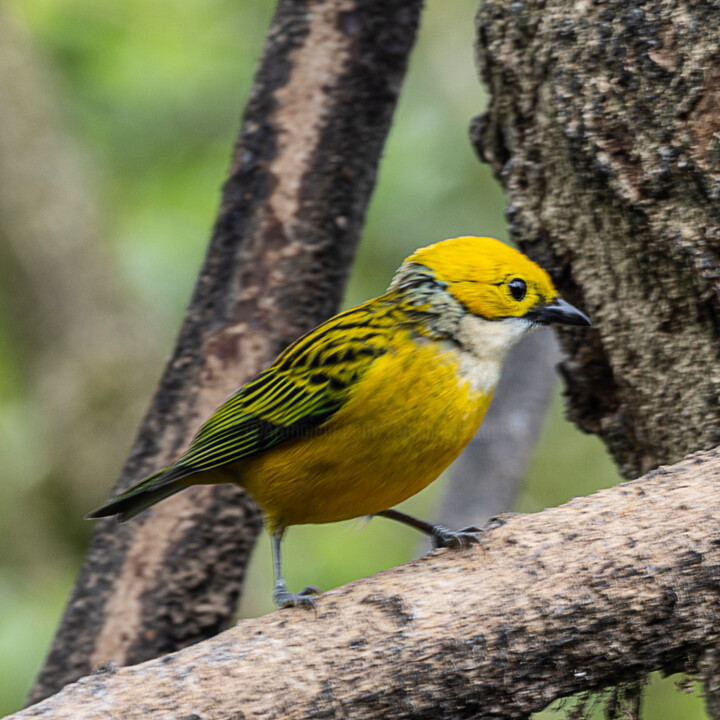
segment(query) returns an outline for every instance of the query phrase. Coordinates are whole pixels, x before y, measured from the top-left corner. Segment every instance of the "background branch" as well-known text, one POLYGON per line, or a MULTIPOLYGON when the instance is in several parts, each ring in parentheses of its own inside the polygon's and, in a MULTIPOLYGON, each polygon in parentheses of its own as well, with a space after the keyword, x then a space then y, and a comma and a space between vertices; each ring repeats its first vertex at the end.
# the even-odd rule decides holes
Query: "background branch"
MULTIPOLYGON (((337 309, 374 181, 377 165, 417 27, 420 0, 389 0, 369 6, 356 0, 334 0, 319 4, 280 0, 243 122, 210 247, 174 352, 114 492, 175 458, 211 410, 290 342, 337 309)), ((100 523, 47 661, 30 698, 36 701, 104 662, 135 663, 212 635, 231 621, 249 554, 260 527, 259 511, 236 487, 222 486, 214 488, 194 488, 157 507, 148 523, 142 520, 118 527, 114 520, 100 523)))
POLYGON ((555 698, 643 679, 653 668, 669 672, 693 669, 703 651, 715 645, 720 611, 720 547, 714 531, 720 521, 720 454, 714 449, 630 482, 534 515, 514 516, 488 530, 482 547, 436 552, 420 560, 321 595, 316 613, 286 609, 255 620, 247 620, 217 637, 147 664, 119 669, 111 667, 10 718, 141 718, 157 712, 167 716, 217 718, 235 716, 303 718, 313 716, 368 718, 522 718, 542 708, 555 698))

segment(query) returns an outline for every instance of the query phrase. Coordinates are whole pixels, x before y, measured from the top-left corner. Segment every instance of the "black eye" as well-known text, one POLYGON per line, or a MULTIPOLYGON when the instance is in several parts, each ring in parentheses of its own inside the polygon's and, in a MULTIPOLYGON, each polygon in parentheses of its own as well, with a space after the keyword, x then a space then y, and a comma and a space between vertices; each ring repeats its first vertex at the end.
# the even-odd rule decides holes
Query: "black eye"
POLYGON ((517 278, 510 280, 507 284, 511 294, 514 300, 519 301, 523 300, 525 296, 527 291, 527 287, 525 282, 522 279, 517 278))

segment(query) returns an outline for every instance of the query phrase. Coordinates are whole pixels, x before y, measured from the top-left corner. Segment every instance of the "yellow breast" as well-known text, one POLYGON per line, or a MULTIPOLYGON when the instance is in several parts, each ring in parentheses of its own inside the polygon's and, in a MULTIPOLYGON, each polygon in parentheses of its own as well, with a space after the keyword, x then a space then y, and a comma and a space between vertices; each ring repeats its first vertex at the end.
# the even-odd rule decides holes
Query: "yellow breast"
POLYGON ((294 524, 331 522, 375 513, 394 506, 427 486, 455 459, 477 431, 489 403, 500 363, 479 360, 462 352, 450 343, 419 341, 401 335, 391 351, 376 359, 368 372, 353 390, 344 406, 318 431, 238 463, 239 481, 251 494, 266 513, 270 530, 294 524))

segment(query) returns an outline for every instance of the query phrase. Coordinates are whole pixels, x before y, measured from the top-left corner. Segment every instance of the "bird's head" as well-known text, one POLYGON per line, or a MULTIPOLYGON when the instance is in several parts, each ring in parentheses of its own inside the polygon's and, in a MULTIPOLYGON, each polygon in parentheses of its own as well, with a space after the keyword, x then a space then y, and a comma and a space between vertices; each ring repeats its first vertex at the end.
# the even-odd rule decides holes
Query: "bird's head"
POLYGON ((522 253, 495 239, 483 237, 460 237, 439 242, 419 249, 407 258, 396 275, 392 287, 410 287, 416 283, 434 283, 442 287, 471 314, 489 321, 511 318, 523 318, 530 324, 546 324, 591 325, 588 317, 560 297, 548 273, 522 253))

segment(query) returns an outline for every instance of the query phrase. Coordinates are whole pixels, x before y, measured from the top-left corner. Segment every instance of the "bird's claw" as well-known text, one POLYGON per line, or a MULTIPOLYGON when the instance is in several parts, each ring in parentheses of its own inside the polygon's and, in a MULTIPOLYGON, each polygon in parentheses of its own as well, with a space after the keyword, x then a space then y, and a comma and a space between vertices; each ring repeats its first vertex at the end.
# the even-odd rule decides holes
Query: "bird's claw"
POLYGON ((452 547, 466 548, 473 544, 480 544, 480 537, 483 532, 481 528, 471 526, 458 531, 451 530, 442 526, 435 526, 431 535, 432 544, 435 549, 441 548, 452 547))
POLYGON ((275 603, 279 608, 304 606, 305 607, 315 608, 316 604, 316 599, 312 596, 320 594, 320 589, 314 586, 308 586, 296 593, 291 593, 284 584, 277 584, 274 589, 273 594, 273 599, 275 603))

